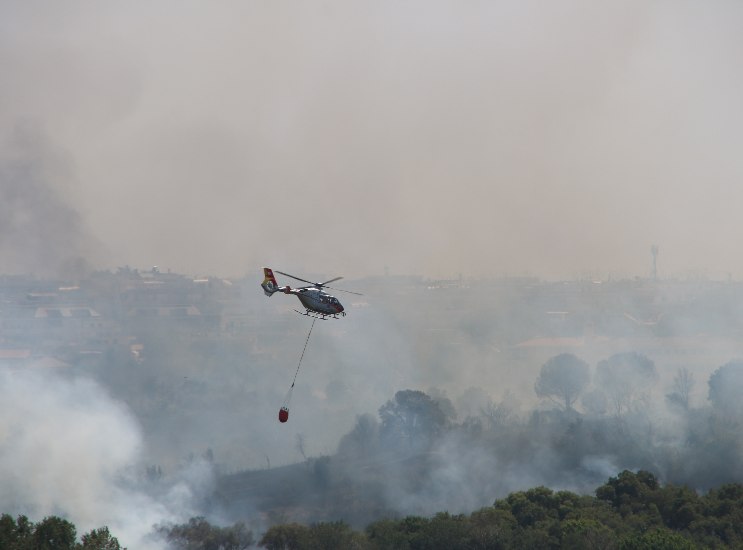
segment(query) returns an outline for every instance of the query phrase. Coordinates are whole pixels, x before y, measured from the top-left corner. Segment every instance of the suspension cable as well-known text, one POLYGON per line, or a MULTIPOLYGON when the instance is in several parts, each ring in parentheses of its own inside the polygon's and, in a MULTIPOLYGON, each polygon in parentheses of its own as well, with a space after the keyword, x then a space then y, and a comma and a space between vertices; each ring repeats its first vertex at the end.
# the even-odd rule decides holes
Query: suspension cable
POLYGON ((308 333, 304 346, 302 353, 299 360, 298 364, 293 381, 291 387, 292 388, 294 387, 297 376, 309 341, 311 334, 313 328, 317 318, 313 318, 312 324, 308 333))

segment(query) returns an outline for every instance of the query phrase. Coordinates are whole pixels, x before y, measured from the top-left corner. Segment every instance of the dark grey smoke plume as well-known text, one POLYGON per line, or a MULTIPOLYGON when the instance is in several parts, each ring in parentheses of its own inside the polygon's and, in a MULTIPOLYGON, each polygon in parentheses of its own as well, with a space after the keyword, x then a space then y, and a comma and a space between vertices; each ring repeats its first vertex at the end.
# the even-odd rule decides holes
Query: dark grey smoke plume
POLYGON ((0 156, 0 267, 3 273, 29 273, 48 276, 79 277, 84 274, 86 259, 94 247, 94 240, 87 233, 80 214, 75 207, 70 190, 72 168, 70 159, 54 148, 38 125, 26 122, 17 123, 3 141, 0 156))

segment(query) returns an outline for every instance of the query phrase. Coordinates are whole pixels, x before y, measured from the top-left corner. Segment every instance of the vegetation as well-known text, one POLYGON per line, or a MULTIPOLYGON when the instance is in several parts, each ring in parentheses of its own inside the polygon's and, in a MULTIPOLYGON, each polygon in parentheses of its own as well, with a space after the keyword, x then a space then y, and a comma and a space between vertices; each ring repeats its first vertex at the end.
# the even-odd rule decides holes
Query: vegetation
POLYGON ((714 407, 721 412, 733 415, 739 415, 743 410, 743 406, 741 402, 739 390, 743 382, 743 361, 739 360, 733 360, 717 369, 709 379, 709 399, 714 407))
MULTIPOLYGON (((70 521, 54 516, 50 516, 37 523, 33 523, 25 516, 21 515, 15 519, 6 513, 0 516, 0 550, 126 550, 110 532, 107 527, 95 529, 84 535, 77 541, 76 528, 70 521)), ((252 531, 248 530, 244 524, 239 522, 229 527, 212 526, 203 516, 190 519, 187 523, 178 525, 163 525, 156 527, 156 533, 165 541, 169 550, 246 550, 254 546, 255 542, 252 531)), ((327 534, 334 531, 325 528, 325 538, 334 538, 327 534)), ((323 540, 319 534, 313 540, 323 540)))
MULTIPOLYGON (((658 379, 653 361, 638 353, 623 353, 599 362, 592 378, 585 362, 567 353, 546 361, 533 390, 556 405, 520 413, 507 397, 495 404, 483 391, 469 390, 467 415, 461 417, 443 392, 400 391, 374 415, 360 415, 353 429, 341 439, 337 453, 278 468, 220 476, 213 501, 232 518, 244 518, 259 511, 272 527, 257 537, 241 523, 221 528, 198 516, 181 525, 158 526, 155 533, 173 550, 243 550, 257 545, 272 549, 335 548, 555 548, 645 549, 650 548, 743 548, 743 434, 743 422, 738 396, 743 388, 743 361, 732 361, 718 368, 708 381, 709 402, 699 405, 690 398, 695 379, 687 369, 680 368, 664 401, 650 392, 658 379), (640 471, 624 471, 599 486, 592 497, 584 494, 630 463, 640 471), (249 507, 230 506, 249 494, 249 507), (477 509, 497 496, 507 495, 490 506, 477 509), (531 485, 540 485, 528 490, 512 492, 531 485), (571 488, 559 492, 547 487, 571 488)), ((122 548, 105 526, 77 538, 75 526, 62 518, 48 517, 36 524, 23 517, 0 517, 0 549, 116 550, 122 548)), ((304 439, 298 435, 297 446, 304 457, 304 439)), ((154 467, 147 474, 154 479, 163 474, 154 467)), ((204 456, 213 462, 211 449, 204 456)))
POLYGON ((379 415, 382 423, 380 434, 386 442, 403 441, 408 443, 411 447, 417 444, 427 444, 438 435, 446 422, 446 416, 437 402, 421 391, 405 390, 396 392, 394 401, 389 401, 379 409, 379 415))
POLYGON ((0 516, 0 549, 17 550, 127 550, 121 546, 116 538, 111 535, 107 527, 96 529, 82 536, 81 542, 77 542, 76 527, 70 522, 55 516, 48 517, 37 523, 33 523, 25 516, 20 516, 16 519, 6 513, 0 516))
POLYGON ((605 360, 599 362, 596 368, 596 383, 607 395, 613 412, 617 417, 637 406, 641 402, 649 399, 648 389, 657 381, 658 377, 654 362, 645 356, 636 352, 616 353, 605 360))
POLYGON ((443 511, 429 518, 416 516, 375 521, 361 531, 356 531, 342 522, 301 525, 296 523, 272 526, 261 538, 259 545, 270 550, 297 550, 346 548, 411 550, 418 549, 509 549, 514 548, 635 550, 648 549, 743 548, 743 484, 728 484, 701 496, 684 486, 661 485, 652 473, 624 471, 596 489, 595 496, 580 495, 567 491, 556 491, 543 487, 513 493, 490 506, 466 515, 452 515, 443 511))
POLYGON ((709 402, 690 399, 695 379, 687 369, 680 367, 665 397, 653 389, 658 377, 652 360, 639 353, 621 353, 602 361, 590 381, 583 360, 571 355, 557 355, 544 364, 534 390, 545 397, 539 408, 525 411, 506 395, 501 402, 493 402, 485 392, 470 389, 464 408, 459 400, 455 409, 443 392, 399 391, 379 409, 378 416, 367 414, 357 417, 355 426, 340 440, 336 453, 285 466, 219 476, 214 501, 240 519, 247 503, 278 523, 320 524, 339 520, 358 530, 379 519, 412 516, 432 517, 441 510, 454 514, 468 513, 499 497, 532 485, 559 488, 586 494, 616 472, 629 468, 648 471, 671 486, 691 487, 703 494, 726 484, 743 481, 743 417, 735 412, 732 394, 743 390, 743 363, 735 362, 723 366, 709 379, 709 402))
MULTIPOLYGON (((376 520, 362 529, 354 529, 343 521, 321 522, 305 525, 296 522, 273 525, 257 541, 242 522, 226 528, 214 526, 201 516, 184 524, 157 527, 157 531, 172 550, 244 550, 256 546, 272 550, 396 549, 401 550, 511 549, 530 548, 541 549, 668 550, 743 548, 743 483, 725 484, 701 496, 688 487, 671 484, 662 485, 653 474, 642 470, 635 472, 625 470, 596 489, 594 496, 540 487, 512 493, 489 506, 467 514, 437 513, 431 517, 413 516, 376 520)), ((22 515, 15 519, 5 513, 0 518, 0 548, 11 550, 124 550, 105 527, 91 531, 77 541, 75 525, 52 515, 35 524, 22 515)))
POLYGON ((245 524, 239 522, 230 527, 213 526, 203 517, 190 518, 188 523, 177 525, 161 526, 156 529, 162 537, 169 543, 169 547, 175 550, 246 550, 254 544, 253 532, 246 528, 245 524))
POLYGON ((543 365, 535 385, 535 391, 538 396, 551 398, 562 404, 565 410, 572 409, 573 404, 590 381, 590 369, 587 363, 572 354, 564 353, 552 358, 543 365))

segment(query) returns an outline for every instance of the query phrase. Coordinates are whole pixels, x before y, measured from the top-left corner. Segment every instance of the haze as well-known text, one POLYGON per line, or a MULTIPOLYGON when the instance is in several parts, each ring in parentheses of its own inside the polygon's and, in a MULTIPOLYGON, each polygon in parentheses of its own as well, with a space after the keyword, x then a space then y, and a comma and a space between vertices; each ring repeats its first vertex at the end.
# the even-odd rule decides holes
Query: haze
POLYGON ((648 275, 651 243, 661 245, 660 265, 665 275, 742 276, 743 264, 736 246, 740 230, 743 106, 741 6, 738 2, 422 2, 329 2, 219 2, 98 3, 4 2, 0 8, 0 127, 2 139, 3 202, 28 210, 23 220, 4 215, 0 244, 5 272, 28 272, 53 259, 84 255, 97 267, 157 265, 180 272, 237 275, 264 264, 350 276, 384 273, 416 273, 434 277, 527 274, 549 277, 648 275), (35 167, 36 192, 45 198, 43 210, 33 197, 17 198, 32 170, 16 170, 19 165, 35 167), (54 252, 34 245, 55 236, 54 252))
MULTIPOLYGON (((740 437, 702 439, 721 406, 709 394, 712 374, 743 353, 743 258, 738 252, 743 166, 743 4, 735 2, 560 2, 477 0, 203 2, 166 0, 155 3, 11 2, 0 2, 0 356, 1 513, 64 514, 85 530, 107 523, 129 548, 162 548, 151 527, 205 513, 215 522, 258 518, 272 507, 245 488, 257 478, 287 506, 312 510, 314 492, 296 498, 282 483, 313 464, 328 465, 328 496, 346 476, 379 489, 354 519, 359 525, 376 518, 374 509, 399 513, 468 512, 510 492, 538 485, 589 491, 623 468, 648 467, 661 478, 703 490, 741 477, 740 437), (619 422, 589 400, 561 412, 534 392, 544 362, 564 351, 575 352, 591 366, 593 398, 602 387, 597 365, 618 353, 641 352, 655 362, 658 377, 619 422), (264 265, 317 281, 345 275, 339 287, 365 293, 363 298, 342 295, 349 316, 317 325, 303 363, 288 425, 276 422, 311 321, 294 314, 295 297, 265 297, 259 286, 264 265), (433 463, 397 461, 410 450, 384 439, 380 409, 400 392, 423 390, 452 411, 445 436, 429 441, 433 463), (669 399, 680 373, 690 375, 685 409, 669 399), (418 464, 422 490, 408 492, 406 464, 418 464), (205 505, 234 481, 239 490, 214 508, 205 505), (651 275, 653 245, 659 246, 657 277, 651 275), (574 414, 580 414, 587 431, 572 430, 574 414)), ((727 385, 740 394, 740 379, 727 385)))

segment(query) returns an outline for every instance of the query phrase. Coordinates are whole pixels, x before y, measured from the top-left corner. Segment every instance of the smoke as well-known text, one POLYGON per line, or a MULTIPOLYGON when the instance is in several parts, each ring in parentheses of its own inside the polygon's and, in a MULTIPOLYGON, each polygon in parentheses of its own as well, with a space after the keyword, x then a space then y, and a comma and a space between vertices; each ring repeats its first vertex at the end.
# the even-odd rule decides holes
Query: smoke
POLYGON ((89 234, 71 196, 73 172, 70 159, 53 145, 38 126, 30 122, 15 124, 9 136, 4 136, 0 158, 0 252, 4 273, 29 273, 44 276, 62 276, 79 279, 85 275, 86 267, 97 253, 97 242, 89 234))
POLYGON ((89 379, 64 377, 44 372, 3 370, 0 374, 0 505, 4 513, 26 515, 35 521, 52 514, 67 518, 77 526, 79 534, 106 525, 121 543, 131 548, 156 549, 163 546, 152 534, 152 526, 166 522, 181 521, 194 515, 200 500, 212 490, 213 475, 209 466, 197 460, 164 482, 153 485, 142 478, 144 457, 141 434, 137 423, 125 405, 112 399, 104 388, 89 379))
MULTIPOLYGON (((161 266, 164 271, 234 275, 265 263, 315 280, 382 273, 421 273, 438 278, 507 275, 534 273, 547 278, 618 278, 649 273, 651 243, 660 244, 659 274, 742 274, 738 249, 741 165, 741 6, 731 1, 702 6, 691 2, 624 2, 607 6, 579 0, 550 5, 540 2, 329 2, 164 2, 157 6, 4 2, 0 8, 0 136, 0 253, 3 271, 80 278, 91 264, 161 266)), ((307 326, 293 317, 282 295, 266 301, 254 281, 243 299, 250 330, 243 341, 184 342, 166 332, 146 334, 144 367, 124 359, 89 370, 136 414, 140 427, 105 405, 117 402, 106 397, 93 403, 140 434, 90 465, 113 464, 82 487, 75 506, 64 506, 63 488, 8 483, 14 509, 71 511, 79 504, 82 523, 91 525, 108 494, 119 526, 170 520, 179 491, 153 495, 139 491, 132 469, 145 455, 172 468, 186 455, 212 449, 223 472, 298 461, 297 434, 309 456, 331 455, 359 414, 372 414, 401 388, 416 388, 452 398, 461 422, 478 416, 490 435, 480 438, 456 432, 434 442, 426 466, 428 485, 400 492, 394 484, 381 484, 386 503, 401 502, 400 511, 437 509, 455 486, 467 487, 452 506, 463 509, 533 483, 578 488, 602 481, 612 467, 673 466, 642 454, 625 434, 646 435, 654 411, 637 417, 631 428, 597 423, 593 440, 567 418, 548 424, 532 389, 541 365, 558 350, 574 352, 593 365, 617 352, 640 350, 658 362, 661 387, 688 362, 699 380, 741 351, 735 340, 700 344, 682 340, 714 325, 720 330, 741 316, 726 297, 709 308, 727 315, 701 315, 692 303, 709 303, 686 288, 655 295, 607 296, 589 285, 574 302, 524 286, 493 285, 447 296, 444 288, 423 289, 420 280, 390 277, 391 285, 362 281, 348 288, 366 293, 346 319, 315 332, 297 382, 289 424, 277 432, 276 412, 293 374, 307 326), (550 436, 570 430, 590 443, 568 460, 550 436), (612 455, 610 433, 626 447, 612 455)), ((66 401, 85 381, 57 380, 59 398, 39 379, 40 394, 61 411, 89 411, 66 401)), ((663 430, 674 448, 704 418, 664 417, 663 430)), ((689 456, 695 481, 710 457, 689 456)), ((404 488, 408 469, 386 472, 404 488)), ((591 412, 601 414, 601 395, 595 393, 591 412)), ((54 478, 74 484, 85 472, 54 478)), ((701 383, 691 401, 705 403, 701 383)))
MULTIPOLYGON (((347 317, 316 323, 295 386, 289 421, 281 425, 275 416, 293 376, 311 321, 292 312, 293 296, 264 297, 255 277, 226 286, 246 288, 229 305, 233 320, 246 323, 242 329, 206 333, 205 325, 185 329, 173 319, 142 320, 127 327, 143 347, 136 360, 125 346, 114 346, 69 368, 70 378, 6 372, 3 434, 4 508, 36 515, 59 513, 75 519, 83 529, 105 523, 124 540, 141 540, 153 525, 184 521, 192 514, 259 525, 284 520, 312 521, 344 519, 358 526, 387 515, 469 512, 511 492, 539 485, 582 492, 590 491, 620 469, 644 468, 662 479, 704 490, 740 477, 740 435, 729 395, 739 395, 738 376, 719 376, 733 391, 708 405, 706 379, 713 369, 742 352, 737 336, 741 328, 739 285, 641 281, 540 283, 533 281, 430 281, 393 277, 346 282, 346 288, 365 291, 365 296, 345 301, 347 317), (548 359, 569 350, 591 365, 591 382, 567 412, 538 399, 533 386, 548 359), (402 389, 423 389, 441 410, 426 422, 417 417, 398 434, 377 412, 402 389), (628 350, 649 357, 641 383, 627 383, 620 407, 607 407, 608 386, 635 379, 628 350), (166 478, 145 490, 137 473, 152 465, 163 466, 166 478), (598 365, 612 365, 619 380, 598 376, 598 365), (26 477, 42 480, 30 487, 19 482, 26 477), (51 481, 35 474, 35 468, 48 473, 51 481), (84 373, 98 380, 101 386, 79 376, 84 373), (680 366, 688 369, 688 378, 678 376, 680 366), (206 462, 186 458, 205 455, 206 462), (50 463, 23 459, 42 457, 50 463)), ((122 280, 111 274, 97 274, 95 291, 110 288, 116 300, 122 280)), ((224 300, 223 288, 215 280, 213 290, 224 300)))
MULTIPOLYGON (((268 450, 293 444, 298 431, 306 442, 308 460, 296 452, 272 454, 271 465, 252 464, 247 471, 222 477, 218 483, 229 517, 236 521, 262 512, 272 521, 326 521, 343 519, 359 527, 382 517, 419 514, 470 512, 512 492, 541 485, 585 494, 624 469, 647 469, 666 481, 703 491, 740 478, 740 417, 730 413, 735 401, 727 398, 725 405, 709 402, 707 380, 715 368, 743 352, 737 337, 741 324, 739 286, 733 283, 623 281, 600 284, 589 281, 546 283, 531 281, 428 281, 391 277, 381 280, 349 281, 346 287, 365 291, 369 304, 348 305, 349 315, 341 322, 329 321, 315 327, 297 383, 289 423, 279 426, 274 416, 281 397, 274 398, 273 437, 264 433, 258 416, 250 426, 268 450), (567 351, 590 364, 590 380, 570 410, 537 396, 534 388, 543 364, 567 351), (421 389, 435 401, 448 420, 435 431, 436 413, 425 421, 414 411, 398 416, 415 419, 397 434, 377 412, 402 389, 421 389), (621 407, 611 401, 613 388, 622 386, 621 407)), ((280 325, 276 314, 261 316, 267 333, 283 334, 275 349, 301 351, 303 333, 286 330, 302 318, 280 325)), ((722 377, 735 395, 738 390, 734 373, 722 377)), ((282 358, 271 364, 283 369, 282 358)))
MULTIPOLYGON (((685 412, 668 410, 660 400, 645 409, 637 408, 620 416, 549 410, 536 410, 502 419, 483 413, 443 426, 436 435, 422 429, 427 421, 420 410, 402 438, 384 437, 385 430, 368 417, 360 416, 354 430, 342 438, 338 452, 325 463, 325 483, 315 490, 299 490, 286 508, 302 503, 306 521, 324 521, 341 518, 360 527, 380 518, 410 515, 432 515, 439 512, 469 513, 513 492, 540 486, 586 494, 622 470, 644 469, 655 473, 662 481, 706 491, 723 483, 740 480, 740 418, 721 418, 719 410, 702 407, 685 412), (340 505, 318 507, 317 502, 333 502, 340 498, 340 505), (345 494, 364 496, 349 499, 345 494)), ((290 480, 292 472, 283 474, 290 480)))
POLYGON ((433 276, 523 274, 568 278, 583 273, 629 275, 649 272, 649 245, 660 243, 659 273, 743 274, 736 252, 738 181, 743 170, 739 156, 742 82, 739 74, 741 6, 731 1, 703 7, 691 2, 626 2, 603 5, 577 0, 553 6, 538 2, 473 2, 465 6, 447 0, 366 3, 332 0, 319 7, 312 3, 165 2, 158 10, 131 4, 35 9, 22 2, 3 2, 0 58, 5 76, 0 107, 0 124, 11 128, 19 116, 37 120, 71 156, 80 173, 75 192, 90 228, 121 264, 166 266, 180 272, 243 273, 248 266, 268 262, 297 273, 322 268, 333 274, 417 273, 433 276))

